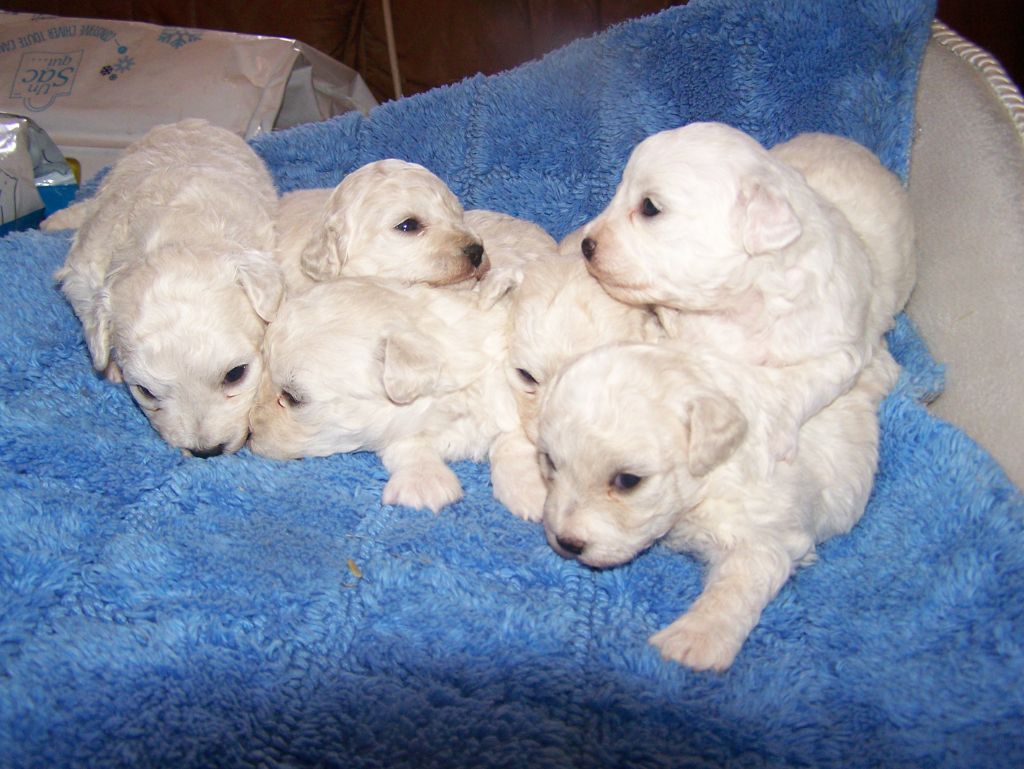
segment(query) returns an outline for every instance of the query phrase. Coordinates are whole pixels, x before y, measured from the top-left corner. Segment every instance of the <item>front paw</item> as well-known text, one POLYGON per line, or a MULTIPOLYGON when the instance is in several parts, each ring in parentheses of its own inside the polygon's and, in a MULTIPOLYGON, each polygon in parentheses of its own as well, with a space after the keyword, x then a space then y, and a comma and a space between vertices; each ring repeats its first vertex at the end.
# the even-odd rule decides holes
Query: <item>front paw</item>
POLYGON ((711 670, 721 672, 730 667, 743 644, 745 636, 738 638, 735 630, 726 619, 702 616, 691 612, 684 615, 667 627, 650 637, 649 642, 659 649, 663 658, 675 661, 697 671, 711 670))
POLYGON ((769 449, 774 460, 785 462, 791 462, 796 458, 799 447, 799 434, 801 427, 799 421, 788 415, 780 416, 771 426, 768 437, 769 449))
POLYGON ((517 267, 494 267, 481 278, 478 285, 478 306, 484 310, 488 310, 495 306, 501 299, 511 292, 517 289, 524 279, 523 270, 517 267))
POLYGON ((382 500, 385 504, 405 506, 415 508, 427 508, 437 513, 441 508, 462 498, 462 488, 457 476, 446 466, 442 464, 436 466, 411 468, 398 471, 392 474, 383 491, 382 500))
POLYGON ((541 522, 546 494, 546 489, 535 457, 529 456, 527 461, 492 463, 491 474, 494 497, 499 501, 513 514, 528 521, 541 522))

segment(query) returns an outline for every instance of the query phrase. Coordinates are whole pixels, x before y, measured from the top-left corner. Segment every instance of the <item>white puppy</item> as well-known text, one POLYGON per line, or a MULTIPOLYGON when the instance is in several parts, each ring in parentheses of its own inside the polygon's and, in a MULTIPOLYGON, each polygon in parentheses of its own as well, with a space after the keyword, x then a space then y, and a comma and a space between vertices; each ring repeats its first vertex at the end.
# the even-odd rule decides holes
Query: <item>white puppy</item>
POLYGON ((79 227, 63 267, 55 275, 81 322, 94 366, 113 381, 124 381, 156 430, 169 443, 203 457, 237 450, 244 444, 248 430, 248 413, 261 371, 260 347, 266 322, 273 317, 283 292, 283 278, 272 256, 277 193, 261 160, 241 138, 201 120, 188 120, 154 129, 128 148, 104 178, 94 196, 45 220, 44 229, 79 227))
POLYGON ((522 283, 512 295, 509 326, 509 363, 507 370, 518 408, 521 430, 501 436, 501 448, 519 461, 507 461, 502 469, 510 475, 494 477, 495 495, 515 514, 529 520, 541 520, 545 491, 536 456, 537 420, 539 405, 545 386, 563 366, 581 354, 601 345, 615 342, 655 340, 659 326, 651 312, 612 299, 588 272, 580 258, 556 255, 524 266, 522 283))
POLYGON ((626 302, 657 307, 663 323, 681 347, 709 349, 729 358, 785 372, 781 386, 789 394, 768 426, 770 451, 775 458, 791 459, 795 456, 800 425, 852 386, 886 330, 913 277, 912 252, 898 247, 871 252, 843 214, 811 188, 800 173, 742 132, 718 123, 697 123, 649 137, 634 149, 611 204, 587 227, 581 249, 591 272, 612 295, 626 302), (873 265, 873 258, 898 260, 896 264, 873 265))
POLYGON ((366 278, 343 278, 319 284, 285 301, 276 320, 269 326, 264 343, 265 373, 251 417, 250 447, 258 454, 281 459, 360 451, 375 451, 391 475, 383 491, 383 502, 436 510, 462 497, 461 485, 445 460, 485 458, 498 434, 516 427, 515 409, 503 369, 506 352, 506 301, 487 311, 481 310, 473 292, 441 291, 422 285, 405 286, 366 278))
POLYGON ((876 317, 871 324, 887 328, 892 325, 893 319, 905 307, 916 281, 915 237, 913 217, 908 193, 896 175, 884 167, 876 155, 855 141, 837 135, 821 133, 804 133, 773 147, 769 153, 800 172, 811 188, 837 208, 845 217, 866 246, 873 272, 872 307, 876 317))
POLYGON ((549 486, 543 519, 549 542, 558 553, 599 569, 625 564, 657 541, 698 556, 708 565, 704 590, 684 615, 650 639, 663 655, 694 669, 727 669, 762 613, 797 566, 813 559, 816 543, 849 530, 861 517, 871 489, 877 458, 877 406, 898 377, 898 367, 883 346, 868 364, 854 388, 807 422, 802 428, 800 454, 770 470, 756 425, 763 417, 763 403, 778 394, 778 372, 707 356, 693 357, 663 345, 620 345, 601 348, 578 358, 557 376, 544 397, 540 419, 539 447, 549 486))
MULTIPOLYGON (((293 290, 302 290, 315 281, 329 280, 339 276, 372 277, 437 286, 447 286, 479 280, 495 263, 509 270, 537 256, 555 251, 556 243, 538 225, 491 211, 465 212, 457 197, 439 177, 420 165, 396 159, 385 159, 365 165, 348 175, 333 189, 296 190, 283 196, 279 207, 277 256, 293 290)), ((515 281, 515 273, 504 271, 495 277, 505 284, 515 281)), ((490 298, 492 302, 508 289, 507 284, 490 298)))

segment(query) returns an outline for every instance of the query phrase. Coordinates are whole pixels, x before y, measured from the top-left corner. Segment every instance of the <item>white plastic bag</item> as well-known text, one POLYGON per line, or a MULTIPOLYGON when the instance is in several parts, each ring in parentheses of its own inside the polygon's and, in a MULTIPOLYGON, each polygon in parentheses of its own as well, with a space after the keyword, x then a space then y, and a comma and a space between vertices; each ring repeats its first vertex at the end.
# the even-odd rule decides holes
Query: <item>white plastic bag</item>
POLYGON ((317 120, 351 110, 368 111, 377 103, 356 71, 295 40, 211 31, 164 27, 136 22, 106 21, 0 12, 0 111, 30 116, 51 136, 66 156, 80 161, 84 180, 115 159, 118 152, 153 126, 199 116, 249 139, 264 131, 317 120))

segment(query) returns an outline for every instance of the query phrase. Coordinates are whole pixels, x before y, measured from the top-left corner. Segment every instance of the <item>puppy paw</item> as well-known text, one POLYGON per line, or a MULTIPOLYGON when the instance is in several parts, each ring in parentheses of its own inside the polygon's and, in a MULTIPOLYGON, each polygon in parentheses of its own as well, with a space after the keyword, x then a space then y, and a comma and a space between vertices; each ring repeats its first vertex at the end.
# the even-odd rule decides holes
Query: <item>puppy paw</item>
POLYGON ((711 670, 721 672, 730 667, 740 649, 745 638, 736 639, 734 630, 728 621, 687 613, 667 627, 649 638, 650 643, 659 649, 663 658, 675 661, 697 671, 711 670))
POLYGON ((546 497, 546 489, 535 460, 532 467, 511 468, 507 465, 492 465, 491 475, 494 497, 500 502, 513 514, 528 521, 537 522, 542 521, 544 504, 546 497))
POLYGON ((478 304, 481 309, 488 310, 495 306, 504 296, 518 288, 524 278, 524 274, 521 269, 514 267, 505 267, 501 268, 492 268, 480 281, 478 285, 478 304))
POLYGON ((415 508, 427 508, 435 512, 461 498, 462 494, 461 484, 453 472, 445 464, 434 467, 419 467, 402 470, 392 474, 383 491, 382 500, 385 504, 405 506, 415 508))

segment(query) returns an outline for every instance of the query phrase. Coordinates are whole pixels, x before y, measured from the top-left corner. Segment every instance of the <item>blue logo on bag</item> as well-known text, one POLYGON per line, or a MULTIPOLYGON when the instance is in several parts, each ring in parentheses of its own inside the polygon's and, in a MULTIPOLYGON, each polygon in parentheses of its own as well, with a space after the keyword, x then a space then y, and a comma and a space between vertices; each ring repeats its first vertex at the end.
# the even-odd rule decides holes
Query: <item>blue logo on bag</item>
POLYGON ((58 97, 70 94, 83 56, 84 51, 64 52, 52 52, 34 51, 23 54, 13 82, 11 99, 21 99, 28 110, 36 112, 44 110, 51 106, 58 97))

